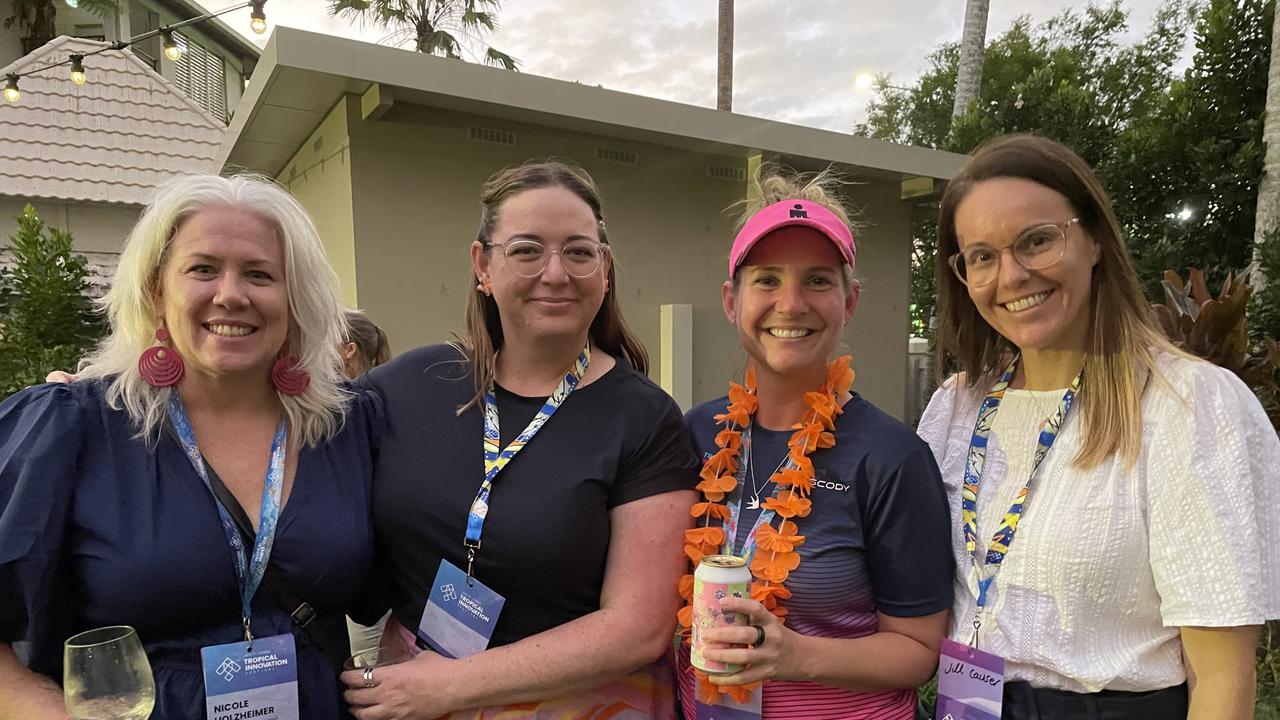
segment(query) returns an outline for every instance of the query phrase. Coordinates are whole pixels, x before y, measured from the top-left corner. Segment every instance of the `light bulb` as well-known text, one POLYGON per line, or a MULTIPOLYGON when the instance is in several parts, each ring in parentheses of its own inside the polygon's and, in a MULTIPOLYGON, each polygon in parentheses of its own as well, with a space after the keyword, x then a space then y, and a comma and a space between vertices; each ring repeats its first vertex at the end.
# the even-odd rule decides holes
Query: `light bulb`
POLYGON ((9 75, 3 91, 3 95, 6 101, 10 103, 17 103, 21 96, 17 82, 17 75, 9 75))
POLYGON ((85 84, 87 78, 83 66, 83 55, 72 55, 70 59, 71 63, 71 69, 70 76, 73 83, 78 86, 85 84))
POLYGON ((251 0, 252 7, 250 16, 251 20, 250 25, 251 30, 256 34, 264 34, 267 28, 265 14, 263 8, 265 4, 266 0, 251 0))
POLYGON ((161 33, 163 40, 162 45, 164 54, 170 61, 177 62, 182 58, 182 50, 177 44, 171 30, 162 30, 161 33))

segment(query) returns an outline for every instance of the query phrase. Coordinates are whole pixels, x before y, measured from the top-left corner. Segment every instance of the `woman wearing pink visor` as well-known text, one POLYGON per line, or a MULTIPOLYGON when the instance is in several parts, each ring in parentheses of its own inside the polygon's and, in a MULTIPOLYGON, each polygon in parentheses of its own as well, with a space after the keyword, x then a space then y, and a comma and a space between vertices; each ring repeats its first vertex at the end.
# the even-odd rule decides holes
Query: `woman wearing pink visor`
MULTIPOLYGON (((853 392, 849 355, 831 360, 857 307, 860 289, 853 277, 856 248, 846 213, 821 176, 809 180, 773 175, 762 181, 758 200, 746 212, 730 253, 729 276, 722 289, 723 308, 748 355, 745 383, 731 383, 728 396, 694 408, 686 417, 704 461, 694 528, 686 534, 686 550, 695 568, 703 556, 731 554, 745 559, 752 575, 750 598, 724 597, 720 608, 747 618, 732 627, 699 630, 701 639, 718 647, 704 651, 701 665, 722 662, 742 666, 741 671, 710 675, 692 667, 687 639, 678 655, 682 708, 686 718, 910 719, 915 715, 917 686, 933 676, 952 598, 949 523, 943 486, 929 447, 910 430, 853 392)), ((692 598, 692 576, 685 576, 680 589, 687 602, 692 598)), ((682 629, 694 622, 690 606, 679 616, 682 629)))

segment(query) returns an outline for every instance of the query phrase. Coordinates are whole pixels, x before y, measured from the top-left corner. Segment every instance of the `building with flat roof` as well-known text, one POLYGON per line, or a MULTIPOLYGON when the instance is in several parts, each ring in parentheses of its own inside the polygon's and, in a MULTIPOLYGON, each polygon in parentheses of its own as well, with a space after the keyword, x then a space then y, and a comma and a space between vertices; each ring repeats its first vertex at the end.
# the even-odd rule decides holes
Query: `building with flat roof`
POLYGON ((290 188, 315 217, 349 304, 363 308, 387 331, 395 350, 446 340, 463 329, 465 300, 476 284, 469 265, 469 246, 477 235, 480 185, 493 171, 531 159, 559 157, 583 165, 599 183, 618 272, 616 289, 627 319, 651 353, 651 374, 685 406, 724 394, 727 380, 741 374, 744 356, 720 306, 733 222, 724 209, 747 196, 749 175, 765 162, 778 162, 805 171, 833 167, 851 181, 847 198, 860 215, 857 274, 864 282, 861 305, 845 337, 859 375, 854 388, 890 413, 904 417, 907 370, 907 313, 913 207, 933 196, 937 182, 959 170, 963 156, 738 115, 287 28, 277 28, 263 52, 217 157, 221 166, 265 173, 290 188))

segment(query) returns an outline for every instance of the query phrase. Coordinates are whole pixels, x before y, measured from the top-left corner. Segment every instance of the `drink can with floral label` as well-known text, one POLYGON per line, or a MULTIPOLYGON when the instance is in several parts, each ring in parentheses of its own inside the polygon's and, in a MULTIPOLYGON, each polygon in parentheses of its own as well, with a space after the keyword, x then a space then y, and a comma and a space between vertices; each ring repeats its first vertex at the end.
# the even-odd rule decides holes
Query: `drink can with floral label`
POLYGON ((745 559, 731 555, 712 555, 703 558, 694 574, 691 638, 691 663, 695 667, 711 674, 733 674, 743 669, 741 665, 708 660, 703 657, 704 650, 725 648, 731 646, 718 643, 707 643, 702 638, 703 632, 715 628, 746 625, 748 617, 740 613, 721 611, 720 601, 726 597, 750 598, 751 574, 745 559))

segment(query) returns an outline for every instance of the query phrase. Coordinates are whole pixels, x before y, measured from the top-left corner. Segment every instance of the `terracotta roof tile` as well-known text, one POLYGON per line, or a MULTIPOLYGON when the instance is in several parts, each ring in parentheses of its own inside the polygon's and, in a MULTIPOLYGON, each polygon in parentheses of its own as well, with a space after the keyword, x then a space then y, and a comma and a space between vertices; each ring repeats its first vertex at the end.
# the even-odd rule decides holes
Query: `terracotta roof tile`
MULTIPOLYGON (((15 104, 0 102, 0 195, 136 204, 144 204, 156 183, 178 172, 216 172, 215 159, 226 126, 207 112, 131 52, 108 49, 84 59, 88 83, 78 87, 69 80, 69 67, 58 67, 20 78, 21 100, 15 104)), ((67 59, 70 54, 95 52, 110 44, 62 36, 1 70, 0 76, 8 72, 21 72, 67 59)))

